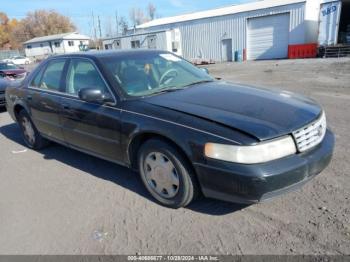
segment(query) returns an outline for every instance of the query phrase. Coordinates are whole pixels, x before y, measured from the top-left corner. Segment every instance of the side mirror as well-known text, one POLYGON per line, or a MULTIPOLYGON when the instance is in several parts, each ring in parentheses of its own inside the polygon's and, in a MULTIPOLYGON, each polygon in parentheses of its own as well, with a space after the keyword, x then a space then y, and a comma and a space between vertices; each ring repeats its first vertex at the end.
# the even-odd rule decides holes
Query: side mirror
POLYGON ((201 70, 208 74, 209 74, 209 70, 206 68, 200 68, 201 70))
POLYGON ((88 102, 97 103, 102 104, 110 102, 114 102, 115 101, 111 97, 104 94, 103 93, 100 89, 90 88, 84 88, 80 90, 79 91, 78 95, 81 100, 88 102))

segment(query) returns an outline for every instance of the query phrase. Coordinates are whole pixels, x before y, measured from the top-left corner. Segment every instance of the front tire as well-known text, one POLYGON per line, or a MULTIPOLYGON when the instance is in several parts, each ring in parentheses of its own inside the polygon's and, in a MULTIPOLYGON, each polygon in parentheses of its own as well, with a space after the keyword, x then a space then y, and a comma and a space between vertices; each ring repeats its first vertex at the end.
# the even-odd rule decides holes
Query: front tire
POLYGON ((25 110, 21 110, 18 115, 18 122, 22 132, 22 136, 24 140, 24 141, 28 147, 35 150, 39 150, 45 147, 49 144, 49 141, 42 137, 34 125, 30 117, 26 111, 25 110))
POLYGON ((195 199, 199 192, 199 188, 192 168, 188 162, 176 148, 167 142, 157 139, 152 139, 145 142, 141 147, 139 151, 138 158, 139 169, 141 178, 146 188, 153 197, 162 205, 173 208, 178 208, 187 206, 195 199))

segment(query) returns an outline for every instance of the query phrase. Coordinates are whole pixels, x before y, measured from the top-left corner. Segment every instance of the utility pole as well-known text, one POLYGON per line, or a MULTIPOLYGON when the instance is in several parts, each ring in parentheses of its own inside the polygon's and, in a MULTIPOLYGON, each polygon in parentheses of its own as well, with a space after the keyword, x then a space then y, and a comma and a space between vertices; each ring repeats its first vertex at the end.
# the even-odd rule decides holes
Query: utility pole
POLYGON ((97 48, 97 44, 96 39, 97 41, 97 35, 95 23, 95 20, 93 10, 92 13, 92 18, 93 32, 95 47, 96 50, 97 48))
POLYGON ((96 40, 97 36, 96 31, 95 20, 93 10, 92 13, 92 18, 93 32, 94 40, 96 40))

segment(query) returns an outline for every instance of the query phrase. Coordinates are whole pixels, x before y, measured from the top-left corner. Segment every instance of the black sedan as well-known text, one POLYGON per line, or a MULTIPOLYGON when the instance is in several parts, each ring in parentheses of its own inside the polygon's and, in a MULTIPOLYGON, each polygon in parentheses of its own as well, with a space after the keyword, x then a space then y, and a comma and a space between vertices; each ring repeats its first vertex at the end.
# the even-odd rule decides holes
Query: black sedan
POLYGON ((298 188, 321 172, 331 161, 334 144, 334 135, 327 129, 325 113, 317 103, 302 96, 283 91, 273 91, 219 81, 179 57, 168 52, 139 50, 140 51, 93 52, 52 57, 40 64, 19 87, 6 89, 7 110, 14 120, 18 122, 28 147, 39 150, 53 141, 89 154, 138 170, 145 186, 152 196, 162 204, 174 208, 186 206, 199 195, 239 203, 256 203, 298 188))

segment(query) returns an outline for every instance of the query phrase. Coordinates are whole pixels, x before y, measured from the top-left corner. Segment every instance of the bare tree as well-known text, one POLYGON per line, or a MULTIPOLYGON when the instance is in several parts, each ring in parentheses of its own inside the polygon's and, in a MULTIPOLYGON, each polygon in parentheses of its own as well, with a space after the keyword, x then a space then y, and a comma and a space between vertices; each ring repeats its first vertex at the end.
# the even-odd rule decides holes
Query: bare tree
POLYGON ((143 11, 139 8, 131 8, 130 11, 130 19, 132 22, 134 26, 139 25, 143 23, 148 21, 148 20, 145 16, 143 11))
POLYGON ((130 19, 134 26, 141 25, 139 24, 145 23, 149 21, 153 20, 159 16, 156 11, 157 10, 155 5, 153 3, 149 3, 147 6, 145 14, 144 12, 142 9, 138 8, 131 8, 129 13, 130 19))
POLYGON ((105 31, 104 29, 106 37, 111 37, 114 33, 114 32, 112 24, 112 18, 113 17, 110 16, 106 17, 105 22, 105 31))
POLYGON ((121 16, 118 22, 120 29, 121 27, 122 33, 124 36, 127 32, 129 25, 128 27, 128 23, 125 17, 122 16, 122 18, 121 16))
POLYGON ((154 20, 156 15, 156 8, 154 4, 150 3, 149 3, 147 7, 147 13, 150 20, 154 20))

